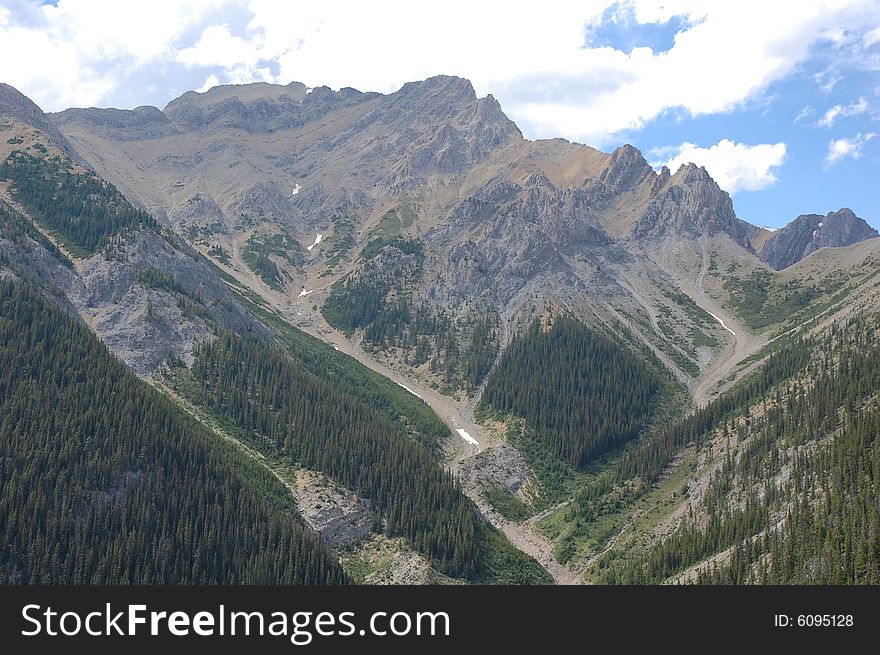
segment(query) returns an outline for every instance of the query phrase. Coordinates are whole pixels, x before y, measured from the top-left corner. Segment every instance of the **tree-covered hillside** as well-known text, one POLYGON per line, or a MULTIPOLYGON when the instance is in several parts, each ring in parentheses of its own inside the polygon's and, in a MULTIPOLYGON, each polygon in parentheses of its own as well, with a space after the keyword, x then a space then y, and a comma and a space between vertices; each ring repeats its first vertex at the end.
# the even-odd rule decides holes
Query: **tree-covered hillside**
POLYGON ((339 565, 304 527, 287 492, 273 476, 181 412, 171 401, 138 379, 81 324, 45 300, 30 285, 1 280, 0 289, 0 579, 4 583, 184 584, 317 584, 346 582, 347 578, 339 565))
POLYGON ((457 318, 448 310, 415 296, 412 292, 421 275, 425 255, 423 242, 399 237, 377 237, 368 242, 361 253, 362 266, 353 274, 334 283, 321 311, 328 323, 349 335, 363 328, 363 344, 368 351, 395 352, 406 365, 436 377, 447 392, 462 389, 473 394, 491 368, 497 354, 499 322, 497 312, 484 308, 466 313, 466 318, 457 318))
POLYGON ((195 387, 189 391, 193 400, 213 414, 229 420, 251 442, 310 469, 321 470, 371 502, 384 519, 387 534, 405 536, 415 548, 436 562, 442 572, 465 577, 477 577, 481 564, 480 525, 471 503, 461 494, 450 475, 442 470, 430 449, 407 436, 405 427, 342 390, 311 374, 299 363, 280 356, 258 339, 227 334, 201 348, 191 374, 195 387))
POLYGON ((573 467, 582 468, 597 456, 637 436, 651 416, 653 401, 660 388, 660 378, 647 363, 606 335, 590 329, 572 317, 563 315, 555 318, 548 330, 536 319, 525 332, 512 340, 487 382, 481 401, 481 408, 524 418, 532 436, 573 467))
POLYGON ((738 584, 877 584, 880 580, 880 417, 876 402, 880 383, 880 348, 875 317, 863 317, 813 338, 793 341, 771 357, 761 370, 703 409, 631 450, 614 472, 582 492, 567 512, 583 521, 599 521, 610 496, 620 496, 620 489, 633 489, 633 479, 652 483, 665 471, 674 478, 676 467, 697 467, 689 474, 703 479, 694 492, 684 487, 684 515, 673 532, 656 540, 649 548, 610 550, 597 561, 593 577, 605 583, 651 584, 669 581, 738 584), (672 465, 673 455, 689 452, 672 465))
POLYGON ((0 180, 8 180, 16 200, 24 205, 39 222, 55 233, 72 249, 81 254, 90 254, 108 243, 111 237, 129 229, 144 225, 158 229, 158 225, 149 214, 132 206, 113 185, 91 173, 75 171, 70 162, 56 157, 51 159, 32 155, 16 150, 0 166, 0 180))

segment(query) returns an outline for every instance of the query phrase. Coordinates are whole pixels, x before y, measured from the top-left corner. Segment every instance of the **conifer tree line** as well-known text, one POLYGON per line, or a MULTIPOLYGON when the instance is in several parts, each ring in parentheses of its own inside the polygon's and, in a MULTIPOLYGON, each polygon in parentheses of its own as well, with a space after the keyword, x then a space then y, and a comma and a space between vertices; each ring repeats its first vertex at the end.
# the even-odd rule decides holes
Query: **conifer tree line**
POLYGON ((200 347, 190 375, 197 384, 191 398, 213 414, 224 417, 247 432, 251 439, 305 467, 321 471, 371 502, 384 521, 387 534, 403 536, 418 550, 434 561, 442 572, 463 577, 474 577, 480 573, 482 546, 477 516, 470 501, 461 493, 451 476, 440 467, 431 450, 407 434, 405 427, 341 389, 311 374, 299 363, 277 355, 269 346, 255 338, 228 334, 200 347))
POLYGON ((734 413, 747 407, 765 394, 774 386, 805 370, 811 359, 812 354, 819 345, 815 339, 795 339, 769 357, 767 362, 755 373, 703 407, 699 408, 680 421, 654 431, 623 453, 612 474, 603 476, 580 490, 570 508, 570 512, 579 513, 582 518, 592 520, 595 516, 600 499, 616 487, 624 486, 636 479, 642 489, 649 486, 659 478, 673 459, 684 447, 701 439, 734 413))
POLYGON ((34 227, 31 221, 26 218, 5 203, 0 200, 0 235, 11 241, 13 245, 26 245, 25 240, 30 239, 37 243, 44 248, 61 263, 69 268, 73 267, 72 262, 61 252, 59 248, 34 227))
POLYGON ((158 223, 146 212, 132 207, 113 185, 88 172, 74 172, 69 161, 56 158, 49 159, 14 150, 0 165, 0 180, 9 180, 14 198, 28 209, 36 219, 73 246, 87 253, 93 253, 109 242, 110 237, 129 229, 143 225, 158 229, 158 223))
MULTIPOLYGON (((730 547, 730 558, 699 570, 696 582, 718 584, 880 584, 880 408, 875 404, 880 386, 880 342, 876 329, 876 317, 864 318, 811 343, 812 356, 801 367, 802 374, 773 387, 762 401, 762 412, 746 422, 724 416, 716 428, 749 443, 739 459, 729 456, 713 478, 703 499, 704 519, 689 516, 674 534, 634 561, 610 563, 603 572, 603 580, 614 583, 658 583, 730 547), (791 473, 780 477, 784 468, 791 473)), ((799 341, 783 357, 790 362, 805 346, 799 341)))
POLYGON ((481 409, 513 414, 523 418, 534 437, 542 442, 560 458, 576 468, 582 468, 599 455, 636 437, 651 415, 652 405, 661 385, 659 375, 643 360, 604 334, 590 329, 571 316, 561 315, 552 319, 549 329, 543 329, 540 321, 536 318, 525 331, 512 340, 486 383, 481 400, 481 409))
POLYGON ((57 584, 319 584, 348 582, 348 577, 336 561, 304 525, 285 489, 272 475, 186 415, 167 398, 136 377, 79 322, 45 300, 31 284, 0 281, 0 583, 57 584))

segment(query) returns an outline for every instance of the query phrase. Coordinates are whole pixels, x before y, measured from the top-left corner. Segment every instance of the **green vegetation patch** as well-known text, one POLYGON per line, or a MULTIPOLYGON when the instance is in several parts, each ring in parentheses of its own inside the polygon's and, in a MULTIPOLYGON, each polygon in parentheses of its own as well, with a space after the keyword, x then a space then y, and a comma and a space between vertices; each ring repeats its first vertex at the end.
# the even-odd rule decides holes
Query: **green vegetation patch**
POLYGON ((576 469, 583 469, 596 457, 636 437, 648 422, 661 382, 658 374, 643 360, 607 335, 590 329, 572 317, 562 315, 554 319, 549 329, 544 330, 537 319, 523 334, 514 337, 487 382, 480 403, 485 408, 522 417, 536 439, 540 440, 560 459, 576 469))
POLYGON ((806 309, 815 301, 840 289, 846 283, 846 276, 829 276, 813 284, 794 280, 783 282, 780 276, 764 269, 754 271, 746 277, 731 277, 724 281, 724 288, 728 291, 731 303, 739 316, 753 329, 760 330, 776 324, 784 323, 794 315, 806 309))
POLYGON ((143 226, 159 230, 158 223, 146 212, 132 207, 115 187, 89 172, 79 173, 73 171, 69 161, 58 158, 48 159, 14 151, 0 166, 0 178, 10 182, 14 198, 28 209, 33 217, 62 240, 67 248, 77 256, 85 256, 108 244, 113 236, 143 226))
POLYGON ((321 310, 327 322, 349 335, 357 329, 367 326, 379 316, 386 304, 385 299, 392 290, 399 292, 420 276, 424 259, 423 245, 419 242, 398 238, 376 238, 368 243, 361 255, 364 262, 369 263, 376 259, 380 253, 388 253, 390 248, 407 257, 392 256, 383 267, 363 267, 361 271, 333 284, 330 293, 321 310))
POLYGON ((279 343, 288 355, 300 363, 314 375, 319 376, 348 393, 360 399, 390 419, 403 422, 410 431, 415 431, 428 446, 436 448, 439 440, 449 435, 449 427, 438 418, 426 403, 408 392, 389 379, 371 370, 349 356, 337 351, 322 341, 296 328, 263 304, 259 297, 250 298, 237 288, 232 289, 240 304, 256 318, 275 332, 279 339, 279 343))
POLYGON ((215 258, 223 264, 229 266, 231 263, 231 259, 227 250, 221 244, 214 244, 207 251, 209 256, 215 258))
POLYGON ((418 218, 418 213, 414 207, 409 202, 402 202, 397 207, 392 209, 385 213, 371 231, 372 235, 378 237, 391 237, 400 235, 402 231, 412 226, 418 218))
POLYGON ((0 203, 0 235, 16 244, 23 238, 28 238, 39 244, 61 263, 69 268, 73 268, 73 263, 42 233, 33 225, 31 221, 3 203, 0 203))
POLYGON ((301 261, 302 249, 299 243, 291 236, 284 232, 265 235, 251 235, 242 251, 242 258, 248 266, 268 285, 275 290, 283 289, 284 278, 278 267, 271 257, 278 258, 295 267, 301 261))
POLYGON ((497 484, 486 484, 483 488, 483 494, 487 502, 497 511, 503 516, 509 520, 518 522, 526 519, 533 514, 531 508, 512 492, 505 487, 497 484))
POLYGON ((349 214, 341 214, 333 217, 334 232, 322 242, 322 251, 326 256, 326 269, 322 275, 328 275, 339 265, 356 243, 354 238, 355 218, 349 214))

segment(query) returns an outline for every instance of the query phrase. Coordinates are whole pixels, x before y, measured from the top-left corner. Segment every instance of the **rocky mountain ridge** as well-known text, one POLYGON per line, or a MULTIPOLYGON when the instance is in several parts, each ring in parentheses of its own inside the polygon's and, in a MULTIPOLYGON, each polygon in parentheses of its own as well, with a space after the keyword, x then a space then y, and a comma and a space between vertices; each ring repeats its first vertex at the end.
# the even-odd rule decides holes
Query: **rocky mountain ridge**
MULTIPOLYGON (((800 218, 777 234, 736 218, 731 199, 701 167, 654 171, 632 145, 607 153, 562 139, 527 141, 491 97, 479 99, 467 80, 443 76, 410 84, 390 95, 259 84, 189 92, 165 107, 124 110, 75 109, 46 117, 16 97, 1 122, 0 160, 68 161, 85 188, 107 191, 103 177, 157 220, 114 232, 93 251, 79 252, 23 197, 11 176, 0 183, 3 206, 2 265, 39 279, 73 309, 133 370, 160 383, 163 362, 183 372, 198 345, 214 339, 220 327, 239 333, 300 328, 359 360, 432 407, 453 430, 442 445, 448 469, 468 472, 465 491, 491 522, 562 581, 578 581, 580 572, 565 567, 574 532, 536 531, 537 519, 570 520, 566 499, 524 522, 503 517, 487 493, 513 493, 517 503, 541 502, 547 486, 533 453, 519 450, 509 439, 516 426, 474 414, 486 382, 510 342, 527 327, 566 313, 621 345, 663 377, 674 411, 716 399, 761 364, 778 345, 876 309, 880 240, 849 211, 800 218), (479 473, 496 468, 496 456, 517 466, 514 478, 479 473)), ((330 518, 343 523, 360 511, 341 510, 330 518)), ((597 555, 581 555, 580 565, 593 564, 597 555)), ((582 502, 583 517, 594 510, 582 502)), ((317 357, 306 349, 295 356, 317 357)))
POLYGON ((843 247, 880 236, 877 231, 846 207, 823 216, 816 214, 801 215, 780 229, 773 232, 766 237, 758 254, 767 263, 776 270, 784 269, 800 261, 812 253, 824 247, 843 247))
MULTIPOLYGON (((500 313, 513 330, 542 304, 563 307, 594 322, 620 322, 689 384, 721 351, 689 343, 696 333, 698 342, 725 344, 731 337, 713 315, 735 322, 721 281, 714 285, 718 299, 694 295, 736 261, 750 271, 765 268, 773 251, 784 250, 791 231, 780 231, 771 238, 735 215, 731 199, 702 168, 689 163, 675 172, 653 170, 637 149, 625 144, 610 154, 563 140, 527 141, 491 95, 478 99, 469 81, 445 75, 407 84, 390 95, 264 84, 217 87, 204 93, 188 92, 163 109, 141 108, 128 113, 111 110, 68 110, 50 117, 93 165, 133 200, 171 226, 223 270, 304 327, 324 320, 312 312, 333 294, 332 283, 345 279, 369 286, 376 280, 376 266, 364 267, 360 254, 371 240, 401 238, 423 243, 424 261, 417 276, 408 278, 406 297, 466 323, 484 312, 500 313), (684 284, 711 314, 698 314, 674 299, 684 284), (721 260, 708 268, 710 250, 721 260)), ((816 247, 846 244, 869 233, 850 229, 847 239, 818 241, 816 247)), ((791 246, 805 256, 811 249, 791 246)))

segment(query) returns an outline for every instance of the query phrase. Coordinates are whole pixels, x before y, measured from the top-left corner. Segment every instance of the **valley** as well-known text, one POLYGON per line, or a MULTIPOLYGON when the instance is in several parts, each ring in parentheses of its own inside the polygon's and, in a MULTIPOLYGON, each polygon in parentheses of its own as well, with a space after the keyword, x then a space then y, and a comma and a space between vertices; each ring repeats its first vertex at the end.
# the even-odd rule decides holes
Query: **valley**
MULTIPOLYGON (((291 85, 233 85, 184 94, 163 109, 73 109, 48 116, 9 86, 0 86, 0 269, 7 298, 39 309, 35 325, 80 325, 73 341, 102 343, 125 370, 132 399, 146 398, 191 427, 193 452, 212 443, 224 454, 211 471, 196 470, 213 490, 226 479, 239 479, 263 526, 291 520, 284 553, 307 549, 313 562, 333 561, 323 578, 288 558, 285 569, 245 555, 255 543, 241 543, 235 570, 191 573, 222 581, 306 580, 318 582, 546 584, 877 580, 876 557, 863 550, 833 554, 819 536, 798 550, 810 520, 873 536, 869 475, 828 482, 819 473, 877 450, 869 431, 877 398, 876 380, 864 368, 876 358, 875 326, 880 306, 880 237, 850 210, 799 216, 773 234, 737 218, 729 195, 698 165, 656 171, 628 144, 608 153, 560 139, 527 141, 492 96, 478 98, 468 80, 438 75, 387 95, 291 85), (858 498, 861 514, 841 518, 846 496, 858 498), (62 312, 45 319, 43 303, 62 312)), ((229 499, 210 492, 179 524, 190 532, 212 510, 234 525, 229 499)), ((102 474, 95 493, 113 497, 126 473, 102 474)), ((17 551, 6 555, 18 579, 36 565, 17 551)), ((195 547, 214 548, 216 534, 207 529, 195 547)), ((65 445, 46 436, 44 456, 65 445)), ((55 526, 58 535, 77 532, 74 522, 55 526)), ((53 358, 43 376, 68 365, 53 358)), ((857 463, 866 472, 876 461, 867 455, 857 463)), ((156 521, 179 519, 170 509, 156 521)), ((88 376, 70 366, 64 376, 88 376)))

